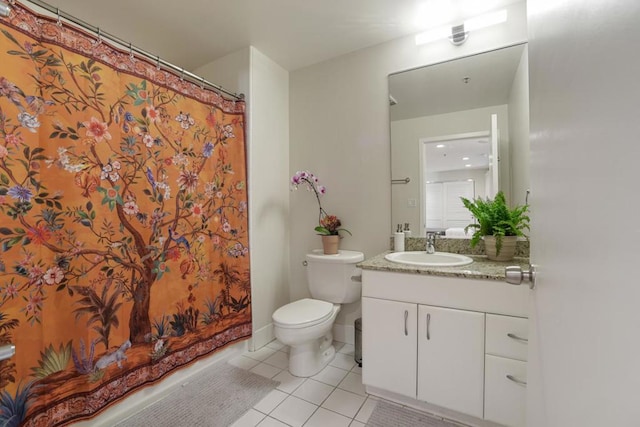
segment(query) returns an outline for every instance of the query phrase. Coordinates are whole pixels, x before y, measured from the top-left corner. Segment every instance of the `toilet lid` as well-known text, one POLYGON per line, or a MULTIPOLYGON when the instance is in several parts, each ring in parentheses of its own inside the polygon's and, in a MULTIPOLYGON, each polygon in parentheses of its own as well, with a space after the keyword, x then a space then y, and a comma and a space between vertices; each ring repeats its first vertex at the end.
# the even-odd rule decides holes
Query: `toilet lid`
POLYGON ((333 304, 325 301, 306 298, 288 304, 276 310, 272 316, 275 323, 287 327, 300 327, 311 326, 325 320, 331 316, 333 308, 333 304))

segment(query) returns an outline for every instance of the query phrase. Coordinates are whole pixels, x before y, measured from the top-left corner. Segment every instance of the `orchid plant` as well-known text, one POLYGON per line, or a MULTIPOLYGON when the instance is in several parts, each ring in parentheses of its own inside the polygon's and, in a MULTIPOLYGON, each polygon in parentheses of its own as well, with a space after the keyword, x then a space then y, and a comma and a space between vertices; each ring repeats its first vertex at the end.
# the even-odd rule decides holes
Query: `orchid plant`
POLYGON ((320 185, 319 180, 314 174, 308 171, 299 171, 291 177, 291 183, 292 190, 296 190, 300 186, 306 186, 307 190, 313 192, 318 203, 319 211, 319 216, 318 220, 319 224, 314 230, 321 235, 339 235, 340 230, 352 235, 347 229, 341 227, 341 221, 337 216, 327 214, 321 205, 320 197, 326 193, 326 186, 320 185))

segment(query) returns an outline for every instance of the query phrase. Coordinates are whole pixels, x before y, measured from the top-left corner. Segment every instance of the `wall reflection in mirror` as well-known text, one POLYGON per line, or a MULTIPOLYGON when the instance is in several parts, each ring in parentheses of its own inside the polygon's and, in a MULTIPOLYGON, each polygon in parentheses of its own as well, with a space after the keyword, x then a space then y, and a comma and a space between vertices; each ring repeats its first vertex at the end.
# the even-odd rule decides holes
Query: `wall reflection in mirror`
POLYGON ((472 217, 462 204, 460 198, 493 197, 498 190, 503 191, 511 205, 524 204, 529 182, 529 109, 527 48, 525 43, 389 75, 392 191, 392 224, 409 223, 414 235, 425 236, 427 231, 447 231, 450 237, 464 237, 460 229, 472 222, 472 217))

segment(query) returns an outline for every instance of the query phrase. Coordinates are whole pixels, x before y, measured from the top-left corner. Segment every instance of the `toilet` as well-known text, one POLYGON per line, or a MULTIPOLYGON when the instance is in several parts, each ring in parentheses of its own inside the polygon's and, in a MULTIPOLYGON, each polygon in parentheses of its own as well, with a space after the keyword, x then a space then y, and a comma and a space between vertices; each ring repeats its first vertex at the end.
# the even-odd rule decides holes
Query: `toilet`
POLYGON ((364 254, 356 251, 340 250, 338 254, 325 255, 322 250, 315 250, 306 255, 306 273, 308 285, 312 298, 305 298, 288 304, 277 309, 272 316, 275 336, 281 343, 290 346, 289 361, 289 371, 293 376, 306 377, 315 375, 331 362, 335 354, 335 350, 332 344, 333 338, 332 327, 342 304, 357 302, 361 296, 361 270, 354 266, 364 260, 364 254))

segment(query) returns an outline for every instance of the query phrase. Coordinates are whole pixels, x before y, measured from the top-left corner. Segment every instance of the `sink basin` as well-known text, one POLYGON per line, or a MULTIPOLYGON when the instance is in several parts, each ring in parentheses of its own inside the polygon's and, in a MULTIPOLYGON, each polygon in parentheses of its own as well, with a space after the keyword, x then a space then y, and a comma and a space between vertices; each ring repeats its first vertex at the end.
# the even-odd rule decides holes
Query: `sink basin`
POLYGON ((385 259, 391 262, 410 265, 429 267, 446 267, 461 266, 473 263, 473 259, 463 255, 443 252, 436 252, 432 254, 429 254, 424 251, 409 251, 405 252, 396 252, 385 255, 385 259))

